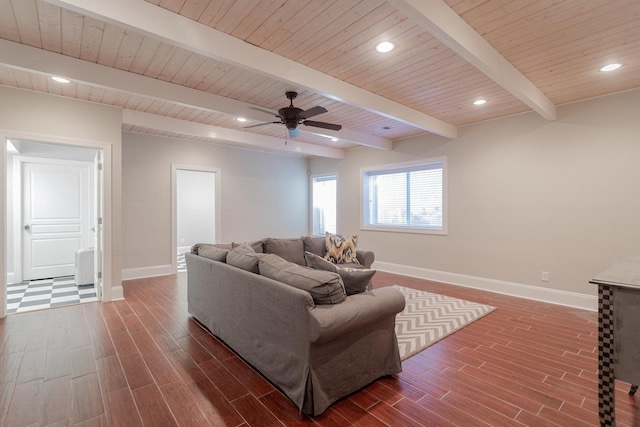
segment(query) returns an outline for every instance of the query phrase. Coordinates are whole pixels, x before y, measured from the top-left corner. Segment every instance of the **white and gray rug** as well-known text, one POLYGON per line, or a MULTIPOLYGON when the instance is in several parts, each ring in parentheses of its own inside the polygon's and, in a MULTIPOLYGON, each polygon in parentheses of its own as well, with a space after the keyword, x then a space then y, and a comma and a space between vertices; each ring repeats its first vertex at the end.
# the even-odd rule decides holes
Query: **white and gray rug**
POLYGON ((493 311, 495 307, 446 296, 395 285, 393 287, 400 290, 406 298, 405 310, 396 316, 396 333, 398 340, 401 359, 402 361, 476 320, 493 311))

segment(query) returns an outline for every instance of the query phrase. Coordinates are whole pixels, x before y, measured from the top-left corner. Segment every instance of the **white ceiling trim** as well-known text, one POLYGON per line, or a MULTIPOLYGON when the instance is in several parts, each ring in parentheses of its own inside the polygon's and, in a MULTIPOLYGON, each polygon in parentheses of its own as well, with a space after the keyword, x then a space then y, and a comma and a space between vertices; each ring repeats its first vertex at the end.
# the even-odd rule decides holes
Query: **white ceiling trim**
POLYGON ((316 156, 340 159, 345 158, 345 150, 311 144, 289 139, 271 137, 253 133, 172 118, 131 110, 123 109, 123 124, 199 137, 209 138, 212 142, 216 140, 226 141, 263 149, 275 150, 305 156, 316 156))
POLYGON ((409 17, 416 21, 433 36, 477 68, 494 81, 535 111, 548 120, 556 120, 556 106, 550 99, 519 71, 461 17, 442 0, 387 0, 409 17))
POLYGON ((142 0, 44 0, 50 3, 144 34, 201 55, 259 73, 297 86, 301 86, 331 98, 448 138, 457 138, 457 128, 448 123, 313 69, 250 44, 224 33, 142 0))
MULTIPOLYGON (((60 75, 79 82, 158 100, 213 112, 218 112, 238 117, 244 117, 257 122, 265 122, 266 115, 249 107, 257 106, 239 101, 163 81, 85 61, 2 39, 0 39, 0 63, 8 66, 51 75, 60 75)), ((316 131, 312 128, 300 126, 301 133, 335 137, 341 140, 384 150, 393 150, 392 140, 346 128, 336 131, 322 129, 316 131)))

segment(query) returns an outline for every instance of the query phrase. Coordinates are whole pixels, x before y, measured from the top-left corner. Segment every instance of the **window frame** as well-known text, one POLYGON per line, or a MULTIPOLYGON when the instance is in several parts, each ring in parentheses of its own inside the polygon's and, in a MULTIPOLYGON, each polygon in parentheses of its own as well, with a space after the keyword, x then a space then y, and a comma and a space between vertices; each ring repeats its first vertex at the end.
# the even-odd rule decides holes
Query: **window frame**
POLYGON ((361 168, 360 173, 360 229, 368 231, 378 231, 389 232, 423 234, 444 235, 448 235, 448 175, 447 158, 442 156, 408 162, 389 164, 361 168), (402 172, 407 169, 423 166, 433 165, 438 163, 442 165, 442 228, 437 228, 385 225, 369 225, 369 218, 370 213, 368 208, 369 202, 367 192, 365 188, 368 175, 372 172, 391 172, 395 170, 402 172))
POLYGON ((336 234, 339 227, 339 220, 338 216, 339 208, 339 174, 336 172, 327 172, 329 173, 315 174, 309 174, 309 236, 323 236, 325 235, 314 234, 313 211, 313 188, 315 180, 319 178, 335 177, 336 185, 336 234))

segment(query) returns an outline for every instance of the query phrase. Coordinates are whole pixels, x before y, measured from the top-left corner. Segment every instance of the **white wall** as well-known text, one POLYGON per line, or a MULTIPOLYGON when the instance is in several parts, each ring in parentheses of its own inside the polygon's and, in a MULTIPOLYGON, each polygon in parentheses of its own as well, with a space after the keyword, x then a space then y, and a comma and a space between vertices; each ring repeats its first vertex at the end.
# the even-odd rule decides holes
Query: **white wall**
POLYGON ((277 237, 296 237, 308 233, 308 203, 307 160, 298 158, 221 146, 200 142, 173 139, 125 132, 123 137, 123 248, 125 269, 139 269, 147 267, 170 265, 172 261, 171 234, 171 164, 216 168, 220 169, 221 189, 221 234, 218 238, 219 242, 248 241, 270 236, 277 237))
POLYGON ((394 152, 363 148, 350 151, 345 160, 312 159, 309 166, 312 174, 339 172, 339 233, 360 233, 359 246, 375 250, 377 261, 565 291, 594 295, 597 289, 587 281, 620 257, 640 254, 640 168, 637 163, 640 158, 640 91, 633 91, 558 107, 558 121, 549 122, 532 113, 525 114, 461 128, 457 140, 448 140, 430 134, 395 143, 394 152), (360 231, 360 168, 432 157, 445 155, 448 159, 449 197, 449 232, 446 236, 360 231), (550 282, 541 282, 541 271, 550 272, 550 282))
POLYGON ((177 180, 176 186, 177 194, 177 242, 178 248, 183 248, 182 253, 195 244, 202 241, 215 242, 215 184, 216 174, 212 172, 185 170, 176 170, 177 180))
MULTIPOLYGON (((0 138, 10 137, 38 141, 46 141, 65 144, 91 146, 97 148, 103 148, 110 156, 110 168, 105 171, 105 195, 107 199, 105 207, 105 262, 104 267, 105 299, 122 298, 121 275, 121 175, 120 171, 121 159, 121 109, 103 105, 7 87, 0 87, 0 138)), ((6 173, 6 158, 4 150, 0 150, 0 211, 1 218, 0 237, 0 259, 5 259, 6 195, 5 187, 6 173)), ((6 273, 4 261, 0 265, 0 280, 5 281, 6 273)), ((5 292, 0 296, 1 314, 5 306, 5 292)))

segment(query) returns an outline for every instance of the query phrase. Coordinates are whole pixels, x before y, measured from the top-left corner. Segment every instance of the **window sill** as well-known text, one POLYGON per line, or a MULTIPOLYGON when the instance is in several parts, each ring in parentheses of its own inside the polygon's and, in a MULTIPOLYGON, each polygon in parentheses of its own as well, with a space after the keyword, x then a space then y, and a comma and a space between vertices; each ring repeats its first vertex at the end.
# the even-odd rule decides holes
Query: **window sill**
POLYGON ((430 229, 426 228, 406 227, 380 226, 367 226, 361 225, 360 229, 364 231, 378 231, 387 232, 402 233, 419 234, 442 235, 447 235, 447 231, 446 228, 442 229, 430 229))

